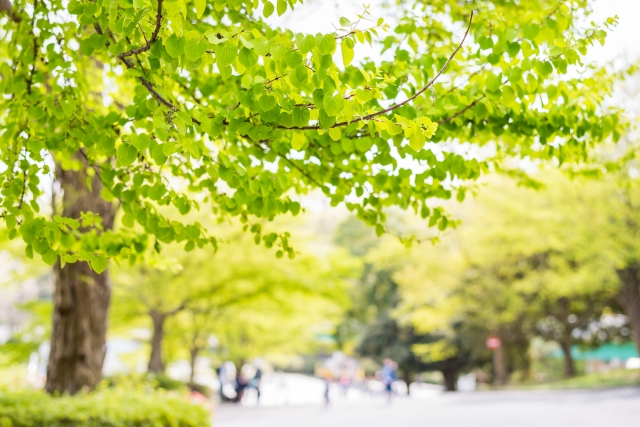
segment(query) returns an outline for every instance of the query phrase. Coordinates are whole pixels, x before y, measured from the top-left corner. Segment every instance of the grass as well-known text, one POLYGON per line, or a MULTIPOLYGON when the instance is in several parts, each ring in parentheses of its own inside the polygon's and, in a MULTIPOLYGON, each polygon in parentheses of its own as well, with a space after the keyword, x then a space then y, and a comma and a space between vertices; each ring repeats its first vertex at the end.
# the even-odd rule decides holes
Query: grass
POLYGON ((587 389, 610 388, 636 386, 640 386, 640 369, 632 370, 622 369, 612 371, 578 376, 572 378, 540 383, 527 382, 521 383, 513 383, 503 387, 490 387, 490 389, 509 390, 551 390, 574 389, 587 389))

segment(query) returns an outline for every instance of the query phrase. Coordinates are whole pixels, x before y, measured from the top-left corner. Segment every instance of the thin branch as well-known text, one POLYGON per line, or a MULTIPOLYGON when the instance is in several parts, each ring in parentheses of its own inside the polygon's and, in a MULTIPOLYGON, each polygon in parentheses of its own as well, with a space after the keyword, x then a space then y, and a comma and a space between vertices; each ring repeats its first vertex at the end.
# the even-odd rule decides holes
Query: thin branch
MULTIPOLYGON (((166 106, 172 110, 176 110, 176 107, 170 102, 160 95, 154 88, 151 82, 146 79, 142 77, 137 77, 143 85, 156 100, 162 104, 166 106)), ((125 57, 118 55, 118 57, 125 65, 129 69, 136 67, 128 60, 125 57)), ((94 23, 94 28, 98 34, 102 35, 103 31, 98 23, 94 23)), ((163 0, 159 0, 159 11, 162 1, 163 0)), ((107 40, 106 45, 109 46, 109 42, 107 40)), ((154 35, 157 36, 156 31, 154 31, 154 35)))
MULTIPOLYGON (((449 57, 443 66, 439 71, 427 84, 427 85, 411 97, 404 101, 398 104, 395 104, 385 109, 362 117, 355 120, 356 121, 368 120, 374 117, 387 113, 403 106, 412 101, 423 93, 432 86, 448 66, 450 62, 461 48, 464 43, 472 25, 473 15, 473 11, 471 11, 469 22, 463 38, 458 46, 449 57)), ((350 123, 346 123, 343 125, 347 125, 350 123)), ((337 126, 341 124, 336 124, 337 126)))
MULTIPOLYGON (((132 49, 126 52, 123 52, 118 55, 118 59, 123 59, 129 56, 135 55, 149 50, 153 42, 157 39, 162 23, 162 12, 163 0, 158 0, 158 7, 156 17, 156 21, 154 30, 150 38, 146 42, 146 44, 138 48, 132 49)), ((143 34, 144 37, 144 31, 143 34)))
POLYGON ((19 210, 20 210, 23 204, 27 183, 26 181, 27 171, 25 168, 23 171, 23 181, 22 190, 18 207, 16 208, 19 210))
MULTIPOLYGON (((461 48, 465 41, 471 28, 473 17, 473 11, 471 11, 468 26, 460 43, 450 56, 436 75, 420 90, 412 96, 404 101, 393 105, 385 109, 360 117, 354 119, 348 122, 340 122, 333 125, 332 127, 348 126, 352 123, 371 119, 390 112, 403 106, 415 99, 431 87, 445 70, 451 61, 461 48)), ((318 124, 314 126, 290 127, 285 127, 279 126, 279 128, 295 130, 316 130, 321 128, 318 124)))
MULTIPOLYGON (((322 184, 320 183, 295 163, 291 160, 286 157, 286 156, 278 154, 280 158, 281 158, 296 169, 304 176, 319 187, 322 187, 322 184)), ((252 141, 252 143, 258 147, 262 148, 264 151, 265 147, 258 143, 252 141)))
POLYGON ((482 95, 482 96, 473 101, 473 102, 457 112, 453 115, 447 118, 443 119, 439 121, 438 122, 439 125, 450 121, 465 113, 468 110, 473 107, 486 97, 486 95, 482 95))

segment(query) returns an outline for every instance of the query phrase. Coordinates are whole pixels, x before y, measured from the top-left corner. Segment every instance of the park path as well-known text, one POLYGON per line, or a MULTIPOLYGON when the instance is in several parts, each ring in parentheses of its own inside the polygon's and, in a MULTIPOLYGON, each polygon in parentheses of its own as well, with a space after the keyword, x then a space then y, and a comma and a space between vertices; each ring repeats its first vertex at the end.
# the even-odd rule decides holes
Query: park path
POLYGON ((374 427, 418 427, 435 426, 458 427, 482 426, 495 427, 640 427, 640 388, 624 388, 622 389, 575 391, 505 391, 438 394, 429 398, 417 399, 398 397, 388 406, 383 397, 373 397, 356 401, 338 400, 327 408, 316 404, 261 407, 248 407, 224 405, 218 408, 214 427, 374 427))

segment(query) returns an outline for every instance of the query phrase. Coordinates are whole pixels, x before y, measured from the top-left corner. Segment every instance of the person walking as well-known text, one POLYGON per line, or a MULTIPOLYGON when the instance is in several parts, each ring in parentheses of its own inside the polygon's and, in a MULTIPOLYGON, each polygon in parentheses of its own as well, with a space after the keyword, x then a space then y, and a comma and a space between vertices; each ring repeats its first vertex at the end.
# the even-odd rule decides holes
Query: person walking
POLYGON ((325 372, 323 376, 324 384, 324 394, 325 408, 329 406, 330 402, 330 392, 331 376, 329 372, 325 372))
POLYGON ((385 358, 383 362, 383 366, 381 370, 381 378, 383 383, 385 387, 385 391, 387 396, 387 404, 390 404, 391 402, 393 391, 393 383, 397 380, 396 368, 397 366, 395 362, 389 358, 385 358))
POLYGON ((252 380, 250 382, 250 387, 256 388, 255 389, 257 393, 257 404, 259 404, 261 394, 260 389, 262 374, 260 367, 257 367, 254 375, 252 380))

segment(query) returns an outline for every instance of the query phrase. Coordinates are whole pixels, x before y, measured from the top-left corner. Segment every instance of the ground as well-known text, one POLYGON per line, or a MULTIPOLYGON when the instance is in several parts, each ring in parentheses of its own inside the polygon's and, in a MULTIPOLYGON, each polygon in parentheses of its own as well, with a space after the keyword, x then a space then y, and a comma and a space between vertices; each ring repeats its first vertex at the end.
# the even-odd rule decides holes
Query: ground
POLYGON ((389 427, 440 426, 455 427, 480 426, 503 427, 609 427, 636 427, 640 425, 640 387, 603 390, 558 391, 506 391, 455 393, 436 393, 418 398, 397 397, 388 405, 383 396, 373 396, 355 400, 337 399, 326 408, 319 404, 264 406, 255 407, 224 405, 218 408, 215 427, 309 427, 389 427))

